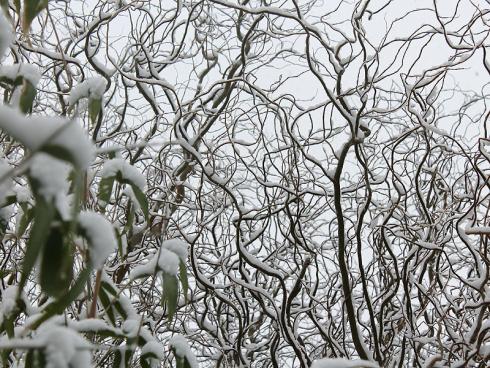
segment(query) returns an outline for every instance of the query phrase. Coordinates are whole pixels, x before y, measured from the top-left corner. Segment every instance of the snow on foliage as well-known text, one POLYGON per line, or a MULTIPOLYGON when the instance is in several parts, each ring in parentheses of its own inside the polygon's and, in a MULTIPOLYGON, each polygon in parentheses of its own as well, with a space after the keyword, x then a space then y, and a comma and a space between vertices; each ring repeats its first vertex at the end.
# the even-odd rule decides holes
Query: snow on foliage
POLYGON ((44 153, 37 153, 31 158, 29 170, 31 177, 35 180, 38 185, 38 192, 45 197, 46 200, 50 201, 58 197, 67 193, 69 186, 68 178, 70 167, 67 163, 44 153))
POLYGON ((117 247, 117 242, 112 224, 102 215, 94 212, 86 211, 82 211, 79 215, 78 220, 81 227, 89 240, 89 253, 91 264, 96 269, 101 269, 106 259, 117 247))
POLYGON ((26 117, 11 107, 4 106, 0 106, 0 128, 7 133, 22 143, 28 148, 35 151, 47 147, 57 147, 64 151, 66 157, 80 168, 83 169, 87 168, 93 160, 94 152, 94 148, 84 131, 76 121, 69 121, 65 118, 44 116, 26 117))
POLYGON ((35 182, 37 192, 45 198, 49 202, 53 202, 64 218, 69 218, 69 204, 68 191, 70 184, 68 180, 68 176, 70 172, 70 166, 65 162, 44 153, 37 153, 30 159, 29 172, 31 177, 35 182))
POLYGON ((138 266, 134 268, 130 275, 130 279, 136 279, 140 277, 153 275, 157 273, 158 271, 162 271, 170 275, 176 275, 179 269, 180 260, 178 255, 172 251, 162 247, 151 256, 151 259, 144 264, 138 266))
POLYGON ((101 178, 106 178, 115 176, 119 173, 122 177, 123 180, 129 181, 135 184, 139 189, 144 190, 146 183, 146 179, 144 175, 136 168, 123 159, 119 158, 115 158, 105 162, 101 174, 101 178))
POLYGON ((14 310, 17 306, 17 300, 16 300, 18 292, 18 286, 11 286, 2 291, 0 306, 0 327, 5 319, 9 318, 14 310))
POLYGON ((185 358, 189 364, 191 368, 198 368, 198 364, 196 358, 189 345, 186 339, 183 335, 179 334, 175 334, 169 341, 170 346, 174 349, 176 356, 180 358, 185 358))
POLYGON ((66 327, 58 326, 48 324, 41 329, 38 339, 45 347, 46 368, 86 368, 91 366, 91 355, 90 351, 91 345, 77 333, 71 329, 66 327))
POLYGON ((182 262, 186 262, 188 254, 188 247, 187 243, 179 239, 175 238, 174 239, 170 239, 166 240, 162 243, 162 247, 167 249, 178 255, 178 256, 182 262))
POLYGON ((15 64, 11 65, 0 65, 0 79, 5 78, 9 80, 14 81, 19 78, 22 78, 28 81, 35 86, 37 85, 41 77, 39 70, 33 65, 29 64, 15 64))
POLYGON ((70 94, 68 100, 69 105, 73 105, 83 98, 96 99, 102 99, 104 93, 106 88, 107 82, 105 78, 99 77, 94 77, 86 80, 76 86, 72 89, 70 94))
POLYGON ((142 347, 141 351, 141 355, 144 356, 148 356, 149 358, 150 366, 155 368, 160 367, 160 361, 162 361, 165 357, 164 351, 164 347, 159 343, 156 341, 149 341, 142 347))

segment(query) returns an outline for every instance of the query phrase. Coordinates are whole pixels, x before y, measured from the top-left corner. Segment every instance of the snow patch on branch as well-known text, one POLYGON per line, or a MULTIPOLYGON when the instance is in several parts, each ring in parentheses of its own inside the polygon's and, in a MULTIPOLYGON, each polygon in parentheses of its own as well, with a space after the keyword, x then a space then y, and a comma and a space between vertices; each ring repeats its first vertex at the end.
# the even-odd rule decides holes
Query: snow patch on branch
POLYGON ((318 360, 314 361, 310 368, 379 368, 378 364, 369 361, 363 360, 351 360, 340 358, 325 358, 318 360))
POLYGON ((476 226, 474 227, 469 227, 465 229, 465 233, 468 235, 490 235, 490 226, 476 226))
POLYGON ((93 77, 95 78, 90 78, 79 84, 71 90, 68 100, 68 105, 73 105, 83 98, 87 97, 91 99, 102 99, 104 93, 107 85, 106 79, 101 77, 93 77))

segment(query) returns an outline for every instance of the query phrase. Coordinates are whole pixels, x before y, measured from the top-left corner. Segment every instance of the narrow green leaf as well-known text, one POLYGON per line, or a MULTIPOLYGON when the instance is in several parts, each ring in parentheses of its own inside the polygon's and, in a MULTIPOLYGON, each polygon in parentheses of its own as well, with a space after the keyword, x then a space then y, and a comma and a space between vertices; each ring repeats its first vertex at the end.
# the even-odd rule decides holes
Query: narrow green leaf
POLYGON ((63 313, 66 308, 82 293, 85 288, 86 283, 90 275, 91 269, 85 269, 80 272, 78 277, 71 288, 66 294, 50 304, 43 310, 43 315, 30 326, 30 329, 34 330, 38 327, 45 321, 55 315, 63 313))
POLYGON ((168 316, 169 321, 171 321, 175 313, 177 308, 178 296, 178 281, 176 276, 164 273, 163 274, 163 298, 166 303, 168 316))
POLYGON ((65 294, 69 287, 73 276, 73 256, 70 245, 65 243, 62 231, 58 228, 53 228, 45 245, 42 257, 40 280, 41 288, 48 296, 59 297, 65 294))
POLYGON ((42 10, 46 8, 48 4, 48 0, 24 0, 24 7, 23 22, 22 26, 23 32, 27 34, 29 32, 30 26, 32 22, 42 10))
MULTIPOLYGON (((81 208, 84 204, 87 193, 85 192, 86 184, 86 173, 79 170, 74 170, 70 172, 71 178, 71 189, 70 193, 73 193, 74 197, 72 209, 72 218, 76 219, 81 208)), ((71 226, 72 226, 71 230, 76 232, 77 221, 73 219, 71 226)))
POLYGON ((101 113, 102 107, 102 100, 100 99, 94 99, 90 98, 89 101, 88 105, 89 117, 92 124, 95 124, 100 113, 101 113))
POLYGON ((133 183, 130 183, 136 198, 144 214, 147 221, 148 223, 149 219, 149 208, 148 201, 145 194, 143 192, 140 188, 133 183))
POLYGON ((117 350, 116 350, 114 354, 113 368, 119 368, 121 367, 122 357, 121 351, 117 350))
POLYGON ((73 156, 71 152, 64 147, 56 144, 48 143, 40 148, 40 151, 42 151, 60 160, 62 160, 70 163, 76 166, 77 162, 73 156))
POLYGON ((184 357, 177 356, 175 353, 175 349, 172 349, 173 353, 174 352, 176 364, 176 368, 185 368, 185 364, 186 360, 184 357))
POLYGON ((116 227, 115 229, 116 237, 118 249, 119 256, 122 258, 124 257, 123 250, 122 236, 120 232, 116 227))
MULTIPOLYGON (((133 350, 129 349, 127 349, 124 354, 125 367, 130 367, 131 359, 133 355, 133 350)), ((128 345, 129 347, 129 344, 128 345)))
POLYGON ((36 88, 33 84, 28 81, 24 80, 24 81, 20 98, 20 104, 19 106, 22 112, 25 114, 31 111, 34 100, 37 92, 36 88))
POLYGON ((28 351, 26 358, 25 364, 25 368, 44 368, 46 365, 46 359, 44 353, 44 351, 40 349, 32 349, 28 351))
POLYGON ((36 205, 34 208, 34 223, 26 246, 26 250, 23 262, 21 279, 20 281, 19 288, 21 291, 37 259, 40 252, 47 240, 50 232, 50 226, 55 214, 55 210, 53 205, 47 202, 41 197, 37 201, 36 205))
MULTIPOLYGON (((119 293, 113 286, 108 283, 102 280, 101 285, 101 289, 107 290, 108 296, 109 294, 116 298, 118 297, 119 293)), ((119 301, 115 300, 117 301, 111 301, 111 302, 113 306, 124 320, 127 318, 127 313, 121 305, 119 301)))
POLYGON ((187 302, 188 292, 189 287, 185 263, 181 261, 179 267, 179 273, 181 282, 183 289, 184 297, 186 302, 187 302))
POLYGON ((17 229, 17 236, 21 238, 24 234, 28 226, 32 220, 35 212, 34 208, 28 208, 26 203, 25 207, 21 205, 21 206, 23 210, 23 213, 20 219, 17 229))
POLYGON ((102 306, 107 314, 112 325, 116 327, 116 320, 114 312, 114 308, 110 301, 110 297, 107 294, 105 290, 101 287, 99 291, 99 298, 101 302, 102 306))
POLYGON ((14 4, 15 8, 17 14, 20 15, 21 13, 21 1, 19 0, 14 0, 14 4))
POLYGON ((10 18, 9 9, 9 1, 7 0, 0 0, 0 6, 3 10, 5 15, 10 18))
POLYGON ((2 216, 0 216, 0 240, 3 239, 3 238, 5 235, 8 227, 9 219, 2 216))
POLYGON ((1 206, 2 207, 6 207, 13 204, 17 202, 17 196, 15 195, 8 195, 4 200, 1 206))
POLYGON ((112 285, 105 281, 102 281, 101 283, 101 287, 107 291, 110 294, 114 296, 117 296, 118 294, 118 292, 112 285))
POLYGON ((141 356, 140 359, 140 364, 142 368, 151 368, 151 366, 147 361, 145 357, 146 356, 141 356))
POLYGON ((104 177, 106 178, 102 178, 99 184, 98 202, 99 206, 102 210, 104 210, 108 203, 109 203, 114 183, 115 177, 104 177))
POLYGON ((9 338, 14 338, 14 318, 10 317, 5 319, 3 323, 3 326, 9 338))
POLYGON ((16 76, 14 79, 9 77, 10 76, 3 76, 1 77, 0 78, 0 82, 8 84, 12 86, 12 87, 16 87, 22 85, 24 81, 24 78, 21 76, 16 76))
POLYGON ((135 215, 135 206, 130 202, 128 202, 128 207, 126 212, 127 214, 127 216, 125 228, 126 233, 128 233, 128 240, 132 235, 132 231, 135 215))

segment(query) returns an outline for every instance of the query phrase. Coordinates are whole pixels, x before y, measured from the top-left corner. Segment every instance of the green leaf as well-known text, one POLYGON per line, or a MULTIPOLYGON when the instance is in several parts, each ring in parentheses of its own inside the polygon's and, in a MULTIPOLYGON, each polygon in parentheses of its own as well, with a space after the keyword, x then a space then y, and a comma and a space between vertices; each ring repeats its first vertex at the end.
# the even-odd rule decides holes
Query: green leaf
POLYGON ((14 4, 15 8, 17 14, 20 15, 21 11, 21 4, 20 0, 14 0, 14 4))
POLYGON ((184 357, 177 356, 175 353, 175 349, 172 348, 172 350, 175 356, 176 366, 176 368, 191 368, 191 366, 187 359, 184 357))
POLYGON ((17 229, 17 236, 21 238, 24 234, 29 224, 32 220, 35 212, 35 208, 28 208, 26 203, 24 206, 21 204, 22 210, 23 208, 23 213, 20 219, 17 229))
POLYGON ((16 78, 14 79, 10 78, 7 76, 3 76, 1 77, 0 78, 0 82, 8 84, 12 86, 13 87, 19 86, 23 84, 24 78, 21 76, 16 76, 16 78))
POLYGON ((140 188, 133 183, 130 183, 131 186, 137 200, 143 212, 148 223, 149 219, 149 208, 148 201, 145 194, 141 190, 140 188))
POLYGON ((52 156, 60 160, 68 162, 72 164, 76 167, 77 166, 77 162, 70 151, 65 148, 65 147, 58 145, 50 143, 47 143, 40 148, 40 151, 47 153, 52 156))
POLYGON ((189 287, 185 263, 182 261, 181 260, 179 267, 179 273, 181 282, 183 289, 185 301, 187 302, 188 292, 189 287))
POLYGON ((121 365, 122 359, 122 355, 120 350, 116 350, 114 354, 113 368, 119 368, 123 365, 121 365))
POLYGON ((2 217, 0 212, 0 241, 5 235, 8 227, 9 219, 7 218, 2 217))
POLYGON ((25 34, 29 33, 30 26, 32 22, 42 10, 46 8, 48 4, 48 0, 24 0, 24 9, 22 29, 25 34))
POLYGON ((14 338, 14 318, 10 317, 7 318, 6 317, 3 323, 3 326, 9 338, 14 338))
POLYGON ((119 255, 122 259, 124 256, 123 251, 123 247, 122 236, 120 232, 116 227, 115 230, 116 236, 118 251, 119 255))
POLYGON ((64 235, 60 228, 53 228, 50 234, 44 249, 42 258, 40 280, 41 288, 48 296, 59 297, 66 293, 72 280, 73 274, 73 256, 70 245, 64 243, 64 235))
POLYGON ((91 98, 89 99, 88 108, 90 121, 94 124, 96 123, 98 117, 102 110, 102 99, 95 99, 91 98))
POLYGON ((17 196, 15 195, 8 195, 4 200, 1 206, 2 207, 6 207, 13 204, 17 202, 17 196))
POLYGON ((33 84, 28 81, 24 80, 23 86, 20 98, 20 104, 19 106, 22 112, 25 114, 31 111, 34 100, 37 92, 36 88, 33 84))
POLYGON ((37 329, 42 323, 53 316, 57 314, 62 314, 65 310, 85 289, 86 283, 90 276, 90 269, 85 269, 80 272, 78 277, 69 291, 64 295, 57 300, 48 305, 44 310, 42 316, 32 324, 29 328, 33 330, 37 329))
POLYGON ((142 368, 151 368, 151 365, 147 362, 146 357, 146 353, 145 356, 141 356, 140 359, 140 364, 142 368))
POLYGON ((152 352, 148 352, 140 356, 140 363, 142 368, 152 368, 152 366, 150 363, 150 359, 154 359, 157 361, 161 360, 160 359, 156 354, 152 352))
POLYGON ((125 365, 126 367, 130 367, 131 365, 130 366, 131 359, 133 355, 134 351, 130 349, 127 349, 124 354, 125 360, 125 365))
POLYGON ((109 203, 114 183, 115 177, 104 177, 106 178, 102 178, 99 184, 98 202, 101 209, 104 210, 108 203, 109 203))
POLYGON ((112 325, 116 327, 116 320, 114 312, 114 307, 110 300, 110 298, 107 294, 105 290, 101 287, 99 290, 99 298, 101 302, 102 306, 107 314, 112 325))
POLYGON ((168 316, 169 321, 171 321, 174 315, 177 308, 178 296, 178 280, 176 276, 164 273, 163 274, 163 298, 166 303, 168 316))
POLYGON ((3 278, 7 277, 8 276, 14 272, 12 269, 0 269, 0 279, 3 278))
POLYGON ((185 360, 183 357, 180 357, 176 356, 176 368, 184 368, 185 360))
POLYGON ((3 10, 5 15, 9 18, 10 18, 9 9, 9 1, 7 0, 0 0, 0 6, 3 10))
POLYGON ((55 209, 53 205, 47 202, 41 197, 39 197, 34 208, 34 221, 26 247, 26 250, 23 262, 21 281, 20 279, 19 289, 22 290, 41 250, 46 242, 50 233, 51 223, 55 214, 55 209))
POLYGON ((43 350, 39 349, 32 349, 28 351, 26 358, 25 364, 25 368, 44 368, 46 365, 46 360, 45 355, 43 350))
MULTIPOLYGON (((102 280, 101 285, 101 290, 106 290, 109 297, 109 294, 116 298, 118 297, 119 293, 113 286, 108 283, 102 280)), ((127 319, 127 313, 118 300, 113 300, 115 301, 111 301, 111 303, 123 319, 127 319)))

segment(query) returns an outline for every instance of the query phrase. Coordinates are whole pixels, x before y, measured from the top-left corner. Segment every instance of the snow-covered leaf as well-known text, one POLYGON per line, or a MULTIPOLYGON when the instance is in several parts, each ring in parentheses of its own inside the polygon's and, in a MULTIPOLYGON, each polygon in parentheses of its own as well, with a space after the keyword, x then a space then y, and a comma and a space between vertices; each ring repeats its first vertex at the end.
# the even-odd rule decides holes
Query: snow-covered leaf
POLYGON ((96 269, 101 269, 106 259, 117 247, 117 243, 114 230, 112 225, 103 215, 89 211, 82 211, 79 215, 78 219, 79 225, 83 235, 86 237, 89 243, 89 257, 91 265, 96 269))

